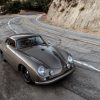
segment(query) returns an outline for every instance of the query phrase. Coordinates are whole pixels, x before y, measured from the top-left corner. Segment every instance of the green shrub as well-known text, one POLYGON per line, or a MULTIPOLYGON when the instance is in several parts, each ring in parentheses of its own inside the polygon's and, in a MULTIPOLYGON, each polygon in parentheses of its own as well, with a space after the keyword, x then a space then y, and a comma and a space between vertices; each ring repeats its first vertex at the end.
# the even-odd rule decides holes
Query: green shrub
POLYGON ((2 5, 6 3, 7 2, 12 1, 10 0, 0 0, 0 5, 2 5))
POLYGON ((9 3, 8 4, 8 13, 19 13, 21 8, 21 4, 20 1, 14 1, 9 3))
POLYGON ((47 12, 49 7, 49 4, 51 0, 29 0, 27 1, 22 3, 22 9, 30 10, 34 10, 39 11, 47 12))
POLYGON ((3 0, 2 3, 5 2, 1 8, 1 11, 5 13, 16 13, 20 12, 21 9, 26 10, 32 10, 46 12, 48 11, 49 5, 52 0, 29 0, 21 2, 18 0, 14 1, 10 0, 3 0))
POLYGON ((32 10, 33 8, 31 1, 28 1, 20 3, 22 4, 22 9, 25 10, 32 10))
POLYGON ((18 13, 19 13, 21 8, 21 3, 18 1, 14 1, 12 2, 8 2, 0 9, 4 12, 9 13, 15 13, 13 14, 18 13))
POLYGON ((44 12, 47 12, 49 7, 49 5, 51 1, 52 0, 36 0, 38 9, 39 9, 44 12))

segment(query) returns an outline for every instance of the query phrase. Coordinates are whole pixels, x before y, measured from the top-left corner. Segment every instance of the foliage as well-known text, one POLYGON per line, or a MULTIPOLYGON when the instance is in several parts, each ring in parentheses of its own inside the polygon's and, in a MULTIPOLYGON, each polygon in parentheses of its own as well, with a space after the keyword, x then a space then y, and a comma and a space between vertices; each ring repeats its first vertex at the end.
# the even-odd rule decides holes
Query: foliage
POLYGON ((25 2, 23 2, 23 8, 25 9, 34 10, 46 12, 48 11, 49 4, 51 0, 29 0, 25 2))
POLYGON ((35 0, 35 1, 37 4, 37 8, 42 11, 45 12, 47 12, 49 7, 49 4, 51 0, 35 0))
POLYGON ((4 4, 6 5, 2 6, 1 10, 4 12, 9 13, 16 13, 20 12, 21 6, 21 5, 20 1, 15 1, 11 2, 8 2, 4 4))
POLYGON ((6 3, 6 2, 10 2, 12 0, 0 0, 0 5, 2 5, 6 3))
POLYGON ((9 13, 16 13, 20 12, 21 9, 26 10, 33 10, 47 12, 49 7, 49 5, 52 0, 30 0, 22 1, 22 2, 19 0, 14 1, 10 0, 1 0, 3 1, 0 0, 0 4, 2 5, 1 10, 2 12, 9 13))
POLYGON ((30 0, 29 0, 25 2, 20 3, 22 4, 22 9, 25 10, 31 10, 32 8, 32 4, 30 0))

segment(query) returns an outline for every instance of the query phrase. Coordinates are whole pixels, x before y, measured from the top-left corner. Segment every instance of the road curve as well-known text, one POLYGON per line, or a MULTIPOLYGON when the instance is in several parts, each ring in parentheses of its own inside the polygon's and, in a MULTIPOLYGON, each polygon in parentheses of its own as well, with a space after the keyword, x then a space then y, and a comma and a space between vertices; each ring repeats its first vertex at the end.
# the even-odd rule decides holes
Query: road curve
MULTIPOLYGON (((20 76, 20 74, 14 71, 9 64, 1 61, 0 66, 0 99, 3 100, 34 100, 32 99, 38 100, 42 100, 40 99, 47 100, 92 100, 100 100, 100 94, 99 96, 100 90, 100 72, 99 72, 84 65, 78 64, 76 64, 76 71, 70 76, 69 76, 58 82, 50 85, 44 86, 28 85, 24 82, 20 76)), ((0 21, 2 21, 2 24, 0 24, 0 33, 4 33, 2 34, 4 35, 0 34, 0 38, 2 41, 2 37, 4 37, 10 34, 14 34, 15 31, 16 33, 31 32, 42 34, 45 39, 50 41, 54 43, 59 45, 59 41, 61 40, 60 46, 67 50, 67 51, 71 52, 75 59, 79 60, 94 66, 95 68, 99 69, 100 67, 100 61, 99 59, 100 55, 99 50, 100 50, 99 46, 82 42, 83 41, 79 41, 64 37, 61 37, 61 34, 59 34, 59 30, 56 29, 56 32, 52 31, 51 27, 45 27, 38 23, 36 19, 37 17, 36 15, 32 16, 31 15, 29 16, 12 16, 14 17, 13 19, 7 18, 1 19, 0 21), (9 22, 10 28, 8 25, 9 22), (12 32, 12 28, 13 30, 14 32, 12 32)))
MULTIPOLYGON (((8 26, 9 24, 10 29, 14 31, 16 33, 32 32, 43 35, 45 38, 46 39, 50 41, 54 44, 58 44, 59 45, 65 49, 69 50, 73 55, 75 58, 76 59, 83 61, 81 62, 86 62, 91 65, 95 66, 95 68, 100 69, 100 65, 99 67, 100 61, 100 48, 99 44, 98 44, 97 45, 92 43, 92 42, 89 41, 95 41, 96 41, 96 37, 98 40, 98 43, 99 43, 100 42, 99 37, 97 37, 95 35, 94 39, 92 35, 90 38, 87 34, 87 38, 86 35, 83 35, 83 33, 77 33, 71 32, 71 33, 66 30, 67 32, 64 31, 64 29, 60 30, 59 28, 56 28, 52 26, 43 24, 43 25, 37 21, 37 16, 20 16, 15 18, 14 18, 10 20, 8 26), (69 37, 69 34, 71 34, 75 37, 69 37), (87 39, 87 43, 85 40, 87 39), (77 37, 77 39, 74 38, 77 37), (53 29, 55 28, 55 30, 53 29)), ((97 42, 94 42, 95 43, 97 42)))

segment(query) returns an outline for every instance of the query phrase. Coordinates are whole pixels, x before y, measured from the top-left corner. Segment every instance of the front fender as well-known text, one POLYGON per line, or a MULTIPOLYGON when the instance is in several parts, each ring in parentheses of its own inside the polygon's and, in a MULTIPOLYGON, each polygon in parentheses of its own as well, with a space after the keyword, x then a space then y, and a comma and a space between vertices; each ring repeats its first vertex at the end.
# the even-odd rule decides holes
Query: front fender
POLYGON ((43 80, 43 78, 39 76, 38 72, 37 71, 39 66, 43 65, 42 64, 41 62, 34 58, 29 56, 18 50, 16 50, 12 52, 15 52, 17 59, 16 60, 17 64, 17 68, 19 64, 20 66, 20 64, 26 67, 30 74, 32 80, 34 81, 38 81, 43 80))

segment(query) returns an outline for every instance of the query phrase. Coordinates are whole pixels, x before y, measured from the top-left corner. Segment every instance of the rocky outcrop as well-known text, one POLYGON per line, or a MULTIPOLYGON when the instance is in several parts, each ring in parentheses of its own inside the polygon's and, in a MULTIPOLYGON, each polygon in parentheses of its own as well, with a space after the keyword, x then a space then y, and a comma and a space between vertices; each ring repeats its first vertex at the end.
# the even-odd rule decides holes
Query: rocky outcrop
POLYGON ((93 32, 100 32, 100 0, 53 0, 53 1, 49 9, 47 16, 47 20, 51 22, 53 24, 65 27, 66 28, 80 29, 83 30, 89 30, 93 32))

